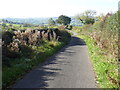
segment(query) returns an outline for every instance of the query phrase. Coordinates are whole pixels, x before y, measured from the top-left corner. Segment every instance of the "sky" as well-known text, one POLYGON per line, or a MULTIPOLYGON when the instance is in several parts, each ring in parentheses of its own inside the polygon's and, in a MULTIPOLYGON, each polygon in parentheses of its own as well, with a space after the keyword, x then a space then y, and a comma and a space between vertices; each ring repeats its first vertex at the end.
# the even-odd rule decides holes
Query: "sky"
POLYGON ((61 15, 72 16, 74 16, 83 12, 86 10, 94 10, 96 11, 98 15, 102 13, 105 14, 108 12, 116 12, 118 9, 118 3, 120 0, 0 0, 0 18, 10 17, 13 18, 18 18, 35 17, 57 17, 61 15))

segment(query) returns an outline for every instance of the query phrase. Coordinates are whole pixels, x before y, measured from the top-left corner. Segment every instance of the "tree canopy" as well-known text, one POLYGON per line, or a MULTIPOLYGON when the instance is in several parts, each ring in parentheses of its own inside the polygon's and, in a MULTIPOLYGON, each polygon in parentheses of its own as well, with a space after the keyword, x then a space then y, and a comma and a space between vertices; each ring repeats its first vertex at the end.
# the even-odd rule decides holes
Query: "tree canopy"
POLYGON ((67 16, 63 15, 60 15, 56 21, 59 25, 60 24, 66 25, 70 24, 71 20, 71 18, 67 16))
POLYGON ((84 24, 93 24, 95 21, 94 16, 96 13, 96 11, 92 10, 88 10, 84 12, 79 15, 76 16, 76 18, 82 22, 84 24))
POLYGON ((51 17, 48 21, 48 25, 51 25, 49 26, 54 25, 55 25, 55 22, 51 17))

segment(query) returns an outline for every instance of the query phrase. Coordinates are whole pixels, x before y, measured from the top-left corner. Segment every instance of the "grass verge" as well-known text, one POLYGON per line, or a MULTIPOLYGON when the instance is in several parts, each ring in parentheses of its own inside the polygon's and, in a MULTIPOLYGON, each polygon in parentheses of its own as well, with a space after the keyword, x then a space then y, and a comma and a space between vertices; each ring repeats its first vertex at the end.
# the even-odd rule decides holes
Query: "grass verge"
POLYGON ((104 55, 104 50, 103 50, 96 45, 95 45, 94 41, 91 37, 84 35, 78 35, 78 37, 84 39, 87 45, 89 50, 89 54, 91 58, 92 63, 94 68, 94 70, 96 74, 96 81, 98 84, 100 89, 101 88, 118 88, 118 85, 116 81, 118 80, 118 75, 115 73, 118 73, 118 66, 116 66, 116 64, 109 63, 107 59, 107 57, 108 56, 104 55), (112 73, 108 73, 111 71, 112 71, 112 73), (111 76, 112 76, 112 78, 108 77, 111 76))

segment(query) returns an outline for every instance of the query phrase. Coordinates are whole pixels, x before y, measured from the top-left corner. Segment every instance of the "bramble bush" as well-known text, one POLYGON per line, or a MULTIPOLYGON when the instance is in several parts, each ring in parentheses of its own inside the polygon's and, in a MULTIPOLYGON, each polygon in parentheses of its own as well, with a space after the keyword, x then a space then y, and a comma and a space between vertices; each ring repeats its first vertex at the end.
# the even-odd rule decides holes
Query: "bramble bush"
POLYGON ((65 40, 66 37, 64 36, 69 36, 69 34, 64 30, 60 30, 56 28, 52 29, 35 29, 35 30, 28 28, 30 29, 27 29, 23 31, 24 30, 12 31, 4 31, 2 34, 2 44, 3 42, 2 47, 4 48, 2 52, 3 52, 3 63, 5 64, 9 62, 7 62, 8 60, 8 58, 17 58, 19 56, 29 56, 29 52, 31 51, 30 49, 28 49, 29 47, 42 45, 43 44, 45 40, 52 41, 57 41, 55 40, 61 41, 65 40), (26 51, 24 50, 26 50, 28 51, 26 51), (30 50, 30 51, 29 51, 28 50, 30 50), (5 63, 4 62, 5 60, 5 63))
MULTIPOLYGON (((100 47, 99 48, 105 52, 101 53, 106 58, 104 62, 106 62, 108 65, 110 67, 109 65, 113 66, 117 66, 113 68, 107 68, 106 71, 107 71, 106 74, 109 81, 114 84, 118 86, 120 85, 118 67, 119 67, 118 65, 118 61, 120 57, 119 58, 119 53, 118 49, 119 51, 118 45, 120 45, 120 42, 118 38, 119 38, 120 22, 120 18, 119 14, 120 16, 120 11, 119 11, 114 14, 108 14, 105 16, 100 17, 103 18, 99 20, 92 25, 91 24, 85 25, 79 29, 77 29, 75 30, 79 32, 79 33, 83 35, 92 37, 94 40, 96 45, 100 47)), ((103 63, 103 60, 102 61, 103 63)))

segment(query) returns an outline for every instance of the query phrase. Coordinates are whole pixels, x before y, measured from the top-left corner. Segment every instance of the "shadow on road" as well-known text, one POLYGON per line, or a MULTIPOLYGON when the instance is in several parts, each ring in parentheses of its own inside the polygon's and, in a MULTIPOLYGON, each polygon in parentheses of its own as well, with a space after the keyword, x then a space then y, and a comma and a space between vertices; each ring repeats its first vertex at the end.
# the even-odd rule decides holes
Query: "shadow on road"
POLYGON ((43 63, 38 66, 37 69, 36 69, 32 71, 28 74, 26 75, 24 79, 20 80, 20 82, 16 83, 14 87, 15 88, 44 88, 49 87, 48 85, 48 81, 50 81, 54 80, 54 78, 58 73, 59 75, 60 70, 64 69, 63 68, 59 66, 62 64, 66 65, 67 63, 68 65, 69 61, 62 60, 67 58, 67 56, 72 56, 74 52, 75 55, 76 52, 70 50, 69 47, 71 46, 82 45, 80 46, 85 45, 86 45, 86 44, 83 39, 81 39, 77 37, 72 36, 70 43, 60 50, 58 53, 63 53, 64 55, 64 56, 63 58, 61 54, 61 56, 56 54, 51 57, 43 63))
POLYGON ((71 46, 82 45, 80 46, 85 45, 86 45, 85 41, 83 39, 73 36, 72 35, 72 39, 69 45, 71 46))

